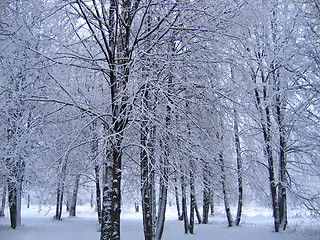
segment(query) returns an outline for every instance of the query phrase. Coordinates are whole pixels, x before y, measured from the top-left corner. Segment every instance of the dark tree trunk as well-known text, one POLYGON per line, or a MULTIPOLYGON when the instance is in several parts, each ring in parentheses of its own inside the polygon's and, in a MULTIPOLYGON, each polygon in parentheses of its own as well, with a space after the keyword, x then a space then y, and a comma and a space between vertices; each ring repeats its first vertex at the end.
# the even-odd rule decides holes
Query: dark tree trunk
POLYGON ((224 161, 223 154, 222 152, 219 153, 221 172, 221 180, 223 193, 225 209, 228 222, 228 226, 231 227, 233 226, 233 221, 230 206, 229 198, 226 185, 226 180, 225 165, 224 161))
POLYGON ((203 224, 207 224, 208 222, 209 214, 210 198, 210 194, 208 174, 209 169, 208 168, 208 164, 206 161, 205 164, 203 171, 203 224))
POLYGON ((174 186, 175 196, 177 211, 179 221, 180 220, 182 220, 182 218, 180 206, 179 195, 178 190, 178 186, 177 177, 175 176, 173 180, 174 182, 174 186))
POLYGON ((196 200, 195 203, 195 210, 198 222, 198 224, 201 224, 202 222, 202 220, 200 212, 198 208, 198 205, 196 200))
POLYGON ((76 207, 78 191, 80 178, 80 174, 79 174, 76 176, 75 183, 73 191, 72 196, 70 207, 69 217, 70 216, 74 216, 75 218, 76 214, 76 207))
MULTIPOLYGON (((279 148, 279 176, 278 195, 279 217, 279 229, 285 230, 287 225, 287 200, 286 187, 287 181, 286 176, 287 172, 286 165, 286 151, 287 143, 285 129, 283 125, 283 118, 284 112, 280 97, 280 93, 279 94, 276 99, 277 107, 277 119, 279 131, 279 137, 280 135, 279 143, 280 147, 279 148)), ((278 91, 280 92, 280 88, 278 91)))
POLYGON ((7 187, 4 185, 2 193, 1 201, 0 216, 0 217, 4 217, 5 215, 5 207, 6 199, 7 191, 7 187))
MULTIPOLYGON (((101 166, 100 162, 97 158, 99 154, 98 151, 99 144, 97 135, 98 137, 97 120, 93 121, 91 126, 92 138, 91 148, 92 158, 94 166, 95 186, 96 206, 97 216, 98 214, 98 221, 100 225, 101 223, 101 193, 100 176, 100 172, 101 166)), ((94 202, 93 198, 94 194, 92 189, 91 196, 91 205, 93 208, 94 202)))
POLYGON ((192 170, 191 168, 190 173, 190 219, 189 230, 192 235, 194 232, 194 217, 196 201, 195 196, 194 179, 193 173, 192 172, 191 174, 192 170))
POLYGON ((58 216, 62 216, 60 214, 60 195, 61 193, 60 184, 59 182, 57 186, 56 199, 56 211, 55 218, 56 220, 60 220, 60 217, 58 216))
POLYGON ((138 212, 139 212, 139 205, 136 201, 135 203, 135 211, 138 212))
POLYGON ((121 149, 122 136, 117 136, 115 140, 115 148, 111 148, 111 151, 107 155, 107 159, 105 165, 105 169, 103 195, 102 221, 101 228, 101 240, 120 240, 120 224, 121 202, 121 174, 122 164, 121 160, 122 156, 121 149))
POLYGON ((67 200, 65 202, 66 211, 69 212, 69 216, 70 214, 70 203, 68 199, 69 199, 69 195, 68 197, 69 194, 67 194, 67 200))
POLYGON ((215 215, 214 207, 213 200, 213 194, 211 194, 211 198, 210 209, 210 215, 213 216, 215 215))
POLYGON ((185 187, 186 183, 185 184, 185 179, 184 175, 182 175, 182 179, 181 183, 182 187, 182 217, 184 221, 184 226, 185 234, 187 234, 189 230, 188 216, 187 211, 187 206, 186 191, 185 187))
POLYGON ((57 195, 56 212, 55 219, 58 220, 62 220, 62 213, 63 201, 64 187, 64 183, 58 183, 57 190, 57 195))
POLYGON ((155 236, 155 240, 161 240, 164 228, 165 218, 167 199, 168 179, 168 170, 167 170, 169 166, 168 161, 168 152, 166 151, 164 159, 165 160, 160 163, 162 165, 161 168, 160 185, 159 198, 159 202, 157 218, 157 222, 155 236))
POLYGON ((27 195, 27 208, 30 208, 30 204, 31 200, 30 197, 31 199, 30 194, 29 192, 27 195))
POLYGON ((275 231, 278 232, 279 230, 279 222, 280 224, 279 217, 279 209, 277 195, 277 188, 275 178, 274 160, 272 151, 271 132, 271 127, 270 112, 269 107, 265 107, 266 122, 266 126, 263 126, 263 132, 266 150, 266 151, 268 162, 269 179, 271 194, 273 211, 274 223, 275 231))
POLYGON ((146 153, 142 149, 141 157, 142 161, 141 162, 141 180, 142 188, 141 186, 142 206, 144 232, 145 240, 152 240, 154 237, 153 218, 155 213, 154 212, 154 201, 153 203, 154 195, 153 197, 154 191, 153 189, 154 185, 153 183, 154 179, 154 174, 152 168, 152 164, 148 161, 148 157, 146 153))
MULTIPOLYGON (((93 208, 94 202, 94 195, 93 190, 91 190, 90 199, 90 207, 93 208)), ((100 223, 100 222, 99 221, 99 223, 100 223)))
MULTIPOLYGON (((209 190, 210 206, 210 215, 213 216, 215 215, 214 206, 214 198, 213 189, 210 183, 209 190)), ((212 177, 210 173, 210 171, 209 172, 209 176, 211 180, 212 177)))
MULTIPOLYGON (((141 189, 143 219, 144 233, 145 240, 153 240, 155 236, 155 223, 154 221, 156 212, 155 211, 154 180, 154 172, 153 165, 154 167, 153 144, 154 130, 152 124, 149 120, 145 114, 141 121, 141 130, 140 143, 142 147, 140 154, 141 189)), ((144 91, 142 97, 142 110, 144 114, 149 112, 151 105, 151 101, 149 93, 149 86, 147 83, 144 87, 144 91)))
POLYGON ((8 197, 10 216, 11 228, 14 229, 17 227, 17 187, 15 183, 9 180, 8 181, 8 197))
MULTIPOLYGON (((265 104, 268 100, 268 96, 266 84, 267 84, 266 79, 262 70, 260 70, 261 74, 262 83, 264 83, 263 90, 263 98, 260 97, 260 94, 257 88, 255 89, 256 105, 258 110, 260 114, 262 131, 264 140, 265 150, 266 155, 268 163, 269 181, 270 185, 272 205, 275 231, 278 232, 279 230, 279 209, 277 195, 277 189, 275 179, 274 159, 273 154, 272 148, 271 125, 270 108, 268 105, 264 107, 262 105, 262 98, 265 104)), ((253 77, 254 81, 257 80, 253 77)))
POLYGON ((236 111, 234 111, 235 116, 234 117, 234 129, 235 139, 235 143, 237 161, 237 165, 238 185, 238 204, 237 213, 235 221, 235 225, 238 226, 239 226, 241 218, 242 209, 243 199, 243 192, 242 173, 242 166, 241 149, 239 133, 238 120, 236 111))

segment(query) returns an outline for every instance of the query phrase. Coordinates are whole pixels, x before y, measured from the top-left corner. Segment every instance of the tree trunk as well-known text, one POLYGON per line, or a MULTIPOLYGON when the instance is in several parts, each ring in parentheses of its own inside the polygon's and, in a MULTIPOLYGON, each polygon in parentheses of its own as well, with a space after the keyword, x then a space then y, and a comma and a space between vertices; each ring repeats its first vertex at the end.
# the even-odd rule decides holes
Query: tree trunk
POLYGON ((121 202, 121 180, 122 158, 121 148, 122 136, 117 135, 115 140, 115 144, 109 144, 113 146, 107 155, 107 159, 105 165, 104 183, 103 194, 102 214, 101 235, 101 240, 120 240, 120 224, 121 202))
POLYGON ((213 194, 211 194, 211 200, 212 198, 210 205, 210 215, 213 216, 215 215, 214 207, 213 200, 213 194))
MULTIPOLYGON (((278 195, 279 217, 279 228, 283 230, 285 230, 287 225, 287 202, 286 185, 287 183, 286 174, 287 169, 286 168, 286 151, 287 143, 285 133, 285 129, 283 125, 284 110, 281 108, 283 107, 281 101, 280 97, 280 93, 279 94, 276 99, 277 107, 277 119, 279 131, 279 146, 280 144, 279 151, 279 176, 278 195)), ((278 91, 280 92, 280 88, 278 91)))
POLYGON ((280 219, 279 218, 279 209, 277 195, 277 188, 275 179, 274 160, 272 150, 271 135, 270 130, 271 124, 269 107, 266 107, 265 111, 266 111, 267 122, 267 126, 263 129, 265 143, 266 145, 266 150, 268 162, 269 179, 270 185, 271 194, 273 211, 274 223, 275 231, 278 232, 279 230, 280 219))
POLYGON ((60 210, 59 205, 60 207, 60 193, 61 195, 60 183, 57 184, 56 200, 56 211, 55 218, 56 220, 60 220, 60 217, 58 216, 61 216, 59 210, 60 210))
MULTIPOLYGON (((101 223, 101 192, 100 177, 100 173, 101 165, 99 160, 97 159, 99 155, 98 150, 99 146, 98 137, 97 121, 96 120, 92 122, 91 127, 92 138, 91 149, 92 158, 94 166, 95 185, 96 205, 96 209, 98 217, 98 221, 100 225, 101 223)), ((91 193, 91 205, 93 208, 94 203, 93 202, 93 190, 91 193)))
MULTIPOLYGON (((272 205, 274 221, 275 232, 279 232, 279 225, 280 221, 279 216, 279 209, 277 195, 277 189, 275 180, 275 176, 274 161, 272 148, 271 125, 270 108, 268 105, 264 107, 262 105, 262 99, 266 104, 268 100, 268 97, 266 77, 265 77, 263 72, 260 69, 261 75, 261 80, 264 85, 262 90, 263 98, 261 98, 260 94, 257 88, 255 89, 256 105, 258 110, 260 114, 262 131, 264 140, 265 153, 267 158, 268 164, 269 179, 272 205)), ((256 79, 253 77, 253 79, 256 84, 256 79)))
POLYGON ((145 113, 149 113, 151 105, 150 101, 151 101, 149 93, 149 85, 145 84, 143 93, 142 98, 142 111, 144 115, 141 121, 141 130, 140 143, 142 147, 140 154, 141 189, 142 205, 143 220, 144 232, 145 240, 153 240, 155 236, 155 224, 154 219, 156 214, 155 210, 154 181, 154 169, 153 144, 154 130, 151 123, 147 117, 145 113))
POLYGON ((219 153, 221 172, 221 178, 222 186, 224 201, 225 209, 228 222, 228 226, 231 227, 233 226, 233 221, 230 207, 229 198, 226 185, 226 180, 225 165, 224 161, 223 154, 222 152, 219 153))
MULTIPOLYGON (((90 207, 93 208, 94 202, 94 195, 93 190, 91 190, 90 199, 90 207)), ((99 221, 99 223, 100 223, 100 222, 99 221)))
POLYGON ((17 227, 17 188, 16 183, 12 182, 13 181, 8 180, 8 200, 9 204, 10 216, 11 228, 14 229, 17 227))
POLYGON ((201 224, 202 222, 202 220, 200 212, 198 208, 198 205, 196 199, 195 202, 195 210, 198 222, 198 224, 201 224))
POLYGON ((155 235, 155 240, 161 240, 164 228, 165 218, 167 199, 168 179, 168 152, 165 153, 164 161, 159 164, 162 164, 161 169, 160 183, 159 200, 158 212, 157 219, 157 223, 155 235))
POLYGON ((207 175, 209 170, 208 168, 208 164, 206 161, 204 166, 203 173, 203 224, 207 224, 208 222, 209 215, 210 197, 209 183, 208 180, 209 180, 207 175))
POLYGON ((72 199, 71 200, 69 216, 71 216, 75 217, 76 215, 76 207, 78 191, 80 178, 80 174, 79 174, 76 176, 74 188, 72 195, 72 199))
POLYGON ((70 215, 70 204, 69 199, 69 195, 67 192, 67 198, 66 196, 67 200, 65 202, 66 212, 69 212, 69 217, 70 215))
POLYGON ((6 201, 7 189, 6 185, 4 185, 3 188, 1 200, 0 216, 0 217, 4 217, 5 215, 5 205, 6 201))
POLYGON ((100 166, 96 164, 95 169, 95 179, 96 199, 96 203, 98 218, 99 224, 101 224, 101 219, 102 215, 101 210, 101 198, 100 181, 100 166))
POLYGON ((182 175, 182 179, 181 183, 182 187, 182 217, 184 221, 184 226, 185 234, 187 234, 189 230, 188 216, 187 211, 187 200, 186 198, 185 179, 184 175, 182 175))
POLYGON ((135 204, 135 212, 139 212, 139 205, 136 201, 135 204))
POLYGON ((153 208, 154 203, 153 198, 154 200, 154 195, 153 197, 154 192, 153 187, 154 175, 152 167, 152 164, 148 161, 148 157, 146 152, 143 149, 140 157, 142 158, 141 165, 141 180, 142 188, 141 186, 142 206, 144 232, 145 240, 151 240, 155 237, 154 236, 153 217, 155 213, 154 212, 154 206, 153 208))
POLYGON ((58 220, 62 220, 62 213, 63 199, 64 187, 64 183, 60 182, 59 182, 57 186, 57 197, 56 208, 56 212, 55 219, 58 220))
POLYGON ((22 193, 22 181, 18 181, 17 191, 16 206, 17 215, 16 218, 17 223, 17 227, 21 226, 21 201, 22 195, 21 197, 22 193))
POLYGON ((238 205, 236 218, 235 223, 236 226, 239 226, 241 218, 242 209, 243 199, 243 192, 242 173, 242 166, 241 149, 239 133, 238 120, 236 111, 234 111, 234 129, 235 139, 235 143, 237 161, 237 165, 238 185, 238 205))
POLYGON ((175 196, 177 211, 178 216, 178 220, 182 220, 182 218, 180 206, 179 195, 178 190, 178 186, 177 177, 175 176, 173 180, 174 182, 174 186, 175 196))
POLYGON ((193 160, 190 160, 190 219, 189 230, 192 235, 194 232, 194 216, 196 204, 195 194, 194 179, 193 168, 194 170, 193 164, 193 160))
POLYGON ((31 197, 29 192, 27 195, 27 208, 30 208, 31 197))

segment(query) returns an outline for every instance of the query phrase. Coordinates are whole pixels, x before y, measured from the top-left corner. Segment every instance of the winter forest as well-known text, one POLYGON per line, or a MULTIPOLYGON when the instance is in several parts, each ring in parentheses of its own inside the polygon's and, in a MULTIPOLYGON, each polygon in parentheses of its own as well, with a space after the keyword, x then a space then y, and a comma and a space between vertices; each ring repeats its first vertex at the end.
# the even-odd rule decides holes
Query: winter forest
MULTIPOLYGON (((181 227, 174 231, 184 239, 202 239, 196 235, 211 229, 211 235, 204 239, 213 239, 216 219, 220 216, 223 224, 219 226, 227 236, 229 229, 246 228, 243 218, 248 212, 246 207, 255 206, 270 212, 267 230, 275 238, 290 231, 290 217, 294 211, 302 218, 316 219, 320 217, 320 0, 314 0, 42 0, 0 0, 0 7, 0 202, 0 238, 12 234, 10 240, 19 238, 16 234, 28 227, 28 220, 24 221, 24 209, 33 209, 34 214, 48 208, 50 212, 48 224, 77 224, 81 217, 71 219, 81 207, 88 205, 96 224, 92 225, 95 235, 89 239, 118 240, 127 233, 120 220, 130 206, 139 219, 137 224, 140 237, 130 239, 160 240, 181 239, 177 237, 164 237, 171 223, 181 227), (170 224, 165 219, 174 214, 170 224)), ((319 230, 313 237, 319 239, 319 230)), ((232 239, 249 239, 238 236, 232 239)))

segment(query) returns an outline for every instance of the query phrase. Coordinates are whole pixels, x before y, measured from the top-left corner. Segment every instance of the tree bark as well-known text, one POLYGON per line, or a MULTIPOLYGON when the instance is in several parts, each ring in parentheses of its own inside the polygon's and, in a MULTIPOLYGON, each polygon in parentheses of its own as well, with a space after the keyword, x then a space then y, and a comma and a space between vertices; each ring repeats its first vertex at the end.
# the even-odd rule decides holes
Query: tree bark
POLYGON ((167 199, 168 179, 168 152, 165 153, 164 161, 162 161, 161 171, 160 182, 159 201, 158 211, 157 218, 157 223, 155 235, 155 240, 161 240, 164 228, 165 218, 167 199))
POLYGON ((15 183, 9 180, 8 181, 8 197, 10 216, 11 228, 14 229, 17 227, 17 187, 15 183))
MULTIPOLYGON (((279 222, 280 224, 279 215, 279 209, 277 195, 277 190, 275 178, 274 160, 272 148, 271 125, 270 108, 268 105, 263 107, 262 104, 262 99, 266 103, 268 99, 267 87, 266 86, 267 83, 263 72, 260 69, 261 75, 261 80, 265 85, 263 86, 262 93, 263 97, 261 98, 260 94, 257 88, 255 89, 256 105, 258 110, 260 114, 262 131, 264 140, 265 153, 267 158, 268 166, 269 180, 271 195, 272 206, 273 212, 275 232, 279 232, 279 222)), ((256 83, 255 77, 254 82, 256 83)))
POLYGON ((285 230, 287 225, 287 200, 286 187, 287 181, 286 176, 287 172, 286 165, 286 153, 287 141, 286 136, 285 129, 283 125, 284 117, 284 111, 283 107, 284 103, 281 102, 280 87, 280 85, 277 90, 279 92, 276 98, 277 112, 277 120, 279 132, 279 176, 278 195, 279 217, 279 229, 285 230))
POLYGON ((174 182, 174 186, 175 198, 177 210, 178 218, 178 220, 182 220, 181 214, 180 203, 179 199, 178 186, 177 177, 175 176, 173 180, 174 182))
MULTIPOLYGON (((190 166, 191 170, 190 168, 190 217, 189 230, 192 235, 194 232, 194 217, 196 201, 195 196, 194 178, 193 173, 193 168, 194 167, 190 166)), ((192 163, 189 164, 192 165, 192 163)))
POLYGON ((27 208, 30 208, 31 197, 29 192, 27 195, 27 208))
POLYGON ((241 218, 242 209, 243 201, 243 192, 242 173, 242 166, 241 149, 239 133, 238 120, 237 114, 235 110, 234 113, 234 125, 235 143, 237 163, 238 186, 238 204, 237 213, 235 221, 235 225, 238 226, 239 226, 241 218))
POLYGON ((198 224, 201 224, 202 222, 202 220, 200 212, 198 208, 198 205, 196 199, 195 202, 195 210, 198 222, 198 224))
POLYGON ((189 230, 188 216, 187 211, 187 206, 186 191, 185 187, 186 183, 185 184, 185 179, 184 175, 182 175, 182 179, 181 183, 182 189, 182 217, 184 221, 184 226, 185 234, 187 234, 189 230))
POLYGON ((233 226, 233 221, 230 206, 229 198, 226 185, 226 181, 225 166, 223 155, 223 154, 221 151, 219 154, 221 173, 221 180, 223 193, 225 209, 228 222, 228 226, 231 227, 233 226))
POLYGON ((135 211, 138 212, 139 212, 139 203, 135 202, 135 211))
POLYGON ((6 201, 7 189, 6 185, 4 185, 3 188, 1 200, 0 216, 0 217, 4 217, 5 215, 5 205, 6 201))
POLYGON ((209 180, 207 174, 208 176, 208 170, 209 172, 208 166, 208 162, 205 162, 203 172, 203 224, 207 224, 208 223, 209 213, 210 201, 210 197, 209 180))
POLYGON ((96 163, 94 170, 95 170, 95 182, 96 198, 96 205, 98 217, 99 224, 101 224, 101 198, 100 181, 100 166, 96 163))
POLYGON ((122 159, 121 147, 122 137, 117 136, 115 145, 107 155, 107 159, 105 165, 104 183, 103 194, 102 216, 101 235, 101 240, 120 240, 120 224, 121 202, 121 173, 122 165, 121 157, 122 159))
POLYGON ((143 220, 144 232, 145 240, 153 240, 155 237, 155 225, 154 219, 156 214, 155 209, 154 182, 154 167, 153 144, 154 130, 152 124, 149 120, 146 115, 150 110, 150 103, 149 86, 147 83, 144 87, 144 90, 142 98, 142 112, 144 113, 141 122, 141 130, 140 143, 142 147, 140 154, 141 187, 142 205, 143 220))
POLYGON ((75 217, 76 215, 76 207, 78 191, 80 178, 80 174, 79 174, 76 176, 74 188, 73 190, 71 202, 70 207, 69 216, 71 216, 75 217))
POLYGON ((58 182, 57 187, 57 193, 56 208, 56 212, 55 219, 58 220, 62 220, 62 213, 63 201, 64 187, 64 183, 62 182, 58 182))

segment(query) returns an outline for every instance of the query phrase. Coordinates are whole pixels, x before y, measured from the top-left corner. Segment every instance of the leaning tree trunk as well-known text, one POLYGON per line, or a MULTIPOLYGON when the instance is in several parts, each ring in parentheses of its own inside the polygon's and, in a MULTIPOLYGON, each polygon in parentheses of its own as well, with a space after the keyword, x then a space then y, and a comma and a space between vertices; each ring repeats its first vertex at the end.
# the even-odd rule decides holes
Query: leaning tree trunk
POLYGON ((198 224, 201 224, 202 222, 202 220, 200 212, 198 208, 198 205, 196 199, 195 200, 195 210, 198 222, 198 224))
POLYGON ((76 176, 74 188, 73 190, 71 202, 70 207, 69 216, 71 216, 75 217, 76 215, 76 207, 78 191, 80 178, 80 174, 79 174, 76 176))

